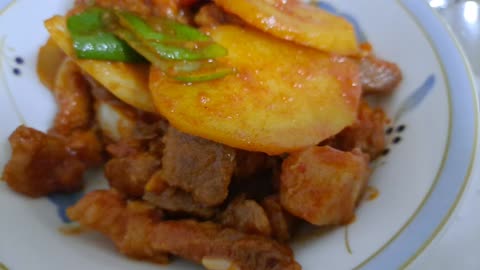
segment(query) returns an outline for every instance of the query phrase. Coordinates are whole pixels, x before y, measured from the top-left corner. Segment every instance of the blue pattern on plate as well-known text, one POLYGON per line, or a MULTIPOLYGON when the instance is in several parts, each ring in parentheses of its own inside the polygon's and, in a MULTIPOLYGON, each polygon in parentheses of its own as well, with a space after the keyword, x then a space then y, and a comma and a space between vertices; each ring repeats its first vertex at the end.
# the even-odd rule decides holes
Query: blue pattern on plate
POLYGON ((401 105, 394 118, 394 122, 396 122, 406 113, 414 109, 422 103, 422 102, 434 88, 435 83, 436 79, 435 75, 431 74, 420 87, 413 92, 401 105))
POLYGON ((354 26, 357 38, 360 43, 363 43, 368 41, 365 33, 356 19, 350 14, 344 13, 340 11, 334 6, 332 4, 321 1, 317 3, 318 7, 332 13, 343 17, 347 20, 354 26))
POLYGON ((65 223, 70 223, 71 221, 66 214, 66 210, 71 206, 72 206, 78 202, 84 195, 84 191, 79 191, 79 192, 68 194, 61 194, 61 193, 49 195, 48 200, 54 204, 56 204, 55 205, 57 209, 57 213, 61 220, 65 223))

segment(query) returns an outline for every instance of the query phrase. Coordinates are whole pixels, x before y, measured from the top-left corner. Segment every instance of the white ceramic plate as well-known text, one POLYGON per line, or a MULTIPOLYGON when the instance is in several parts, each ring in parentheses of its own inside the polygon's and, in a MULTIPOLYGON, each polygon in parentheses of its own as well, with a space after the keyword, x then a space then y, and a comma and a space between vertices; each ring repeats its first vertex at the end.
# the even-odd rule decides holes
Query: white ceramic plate
MULTIPOLYGON (((378 55, 399 64, 404 73, 404 80, 398 92, 381 103, 391 117, 396 119, 388 133, 390 152, 379 160, 370 184, 381 192, 376 200, 363 203, 358 210, 356 222, 346 227, 304 234, 293 243, 296 257, 305 269, 396 269, 406 265, 418 256, 432 240, 448 219, 463 193, 472 171, 477 135, 477 104, 470 72, 457 45, 439 19, 423 1, 413 0, 394 1, 380 0, 333 0, 319 5, 347 17, 357 25, 359 38, 372 43, 378 55)), ((162 266, 130 260, 116 253, 112 244, 98 234, 90 233, 67 237, 58 232, 58 228, 64 225, 63 209, 79 198, 81 194, 32 200, 13 193, 0 181, 0 262, 12 270, 37 269, 162 269, 162 266)), ((45 1, 27 0, 12 1, 0 14, 0 171, 11 154, 6 138, 18 125, 23 124, 45 131, 52 121, 55 111, 54 101, 48 90, 39 83, 35 73, 37 48, 48 39, 42 21, 55 14, 63 14, 74 1, 56 0, 45 1)), ((181 261, 174 261, 167 269, 199 269, 198 267, 181 261)), ((89 189, 104 185, 100 176, 94 174, 89 176, 89 189)))

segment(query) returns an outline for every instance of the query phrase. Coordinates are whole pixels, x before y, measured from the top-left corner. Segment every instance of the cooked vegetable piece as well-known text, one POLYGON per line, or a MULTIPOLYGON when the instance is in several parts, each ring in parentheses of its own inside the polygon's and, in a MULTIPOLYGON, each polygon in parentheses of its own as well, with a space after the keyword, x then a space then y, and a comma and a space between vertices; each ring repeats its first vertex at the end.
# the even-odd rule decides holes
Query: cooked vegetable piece
POLYGON ((144 60, 140 55, 131 48, 123 41, 111 33, 106 30, 105 19, 104 17, 108 15, 108 10, 97 8, 91 8, 81 13, 67 18, 67 27, 70 33, 75 51, 77 57, 81 59, 91 59, 130 62, 140 62, 144 60))
POLYGON ((188 41, 211 41, 211 38, 197 29, 189 26, 167 18, 157 17, 151 17, 148 22, 157 29, 162 29, 168 33, 175 36, 178 39, 188 41))
POLYGON ((280 198, 282 206, 292 214, 316 225, 331 225, 344 224, 350 222, 354 216, 354 210, 366 186, 369 174, 368 161, 368 156, 358 152, 344 152, 328 147, 319 147, 315 146, 291 155, 283 162, 282 167, 280 190, 280 198))
POLYGON ((219 79, 231 74, 235 73, 235 69, 228 67, 215 67, 217 68, 195 71, 186 73, 185 71, 182 75, 182 73, 177 73, 177 74, 173 76, 175 80, 188 83, 199 82, 209 81, 219 79))
POLYGON ((169 120, 172 125, 184 132, 241 149, 276 154, 292 151, 315 144, 337 133, 355 120, 360 93, 358 64, 353 60, 331 56, 322 52, 277 39, 261 32, 232 26, 221 26, 209 30, 213 39, 229 50, 229 55, 220 61, 237 68, 237 74, 217 80, 188 85, 171 80, 160 70, 156 68, 151 69, 150 86, 155 104, 160 113, 169 120), (249 42, 237 42, 244 39, 249 42))
POLYGON ((36 70, 39 78, 43 85, 52 90, 54 85, 58 70, 66 56, 65 54, 51 38, 49 38, 46 44, 41 47, 39 51, 36 70))
POLYGON ((52 38, 63 51, 76 62, 79 67, 85 72, 91 76, 122 101, 144 111, 156 112, 148 88, 148 65, 135 64, 131 64, 120 62, 116 62, 81 59, 75 59, 75 54, 71 40, 66 27, 66 21, 64 17, 59 16, 55 16, 45 22, 46 27, 52 38))
POLYGON ((115 34, 124 40, 133 48, 142 55, 155 66, 160 69, 175 80, 189 83, 190 82, 199 82, 212 80, 221 78, 233 73, 235 69, 227 67, 217 67, 216 62, 214 61, 174 61, 163 59, 153 51, 136 38, 134 34, 124 29, 116 29, 115 34))
POLYGON ((119 24, 126 28, 130 31, 135 32, 137 35, 142 37, 147 40, 168 41, 172 41, 176 40, 175 37, 167 35, 161 32, 155 30, 144 21, 144 20, 137 16, 127 12, 116 12, 115 14, 118 19, 119 24))
POLYGON ((249 24, 261 30, 283 39, 290 40, 294 42, 332 53, 344 55, 357 55, 358 49, 354 28, 348 21, 341 17, 329 13, 321 9, 306 4, 301 1, 265 0, 245 0, 241 1, 233 0, 215 0, 214 2, 223 8, 227 11, 237 15, 249 24))
MULTIPOLYGON (((125 12, 115 12, 120 24, 131 31, 141 43, 150 48, 162 58, 172 60, 204 60, 221 57, 227 55, 227 50, 221 46, 213 42, 209 42, 210 38, 192 27, 178 23, 169 22, 163 23, 161 29, 155 29, 141 18, 133 14, 125 12), (191 48, 186 48, 189 44, 191 48), (164 34, 169 32, 172 34, 164 34), (195 43, 201 41, 203 43, 195 43), (173 43, 166 43, 169 41, 173 43)), ((164 21, 167 22, 166 18, 164 21)))
POLYGON ((148 47, 143 43, 131 32, 125 29, 118 28, 114 30, 115 35, 116 35, 129 44, 133 48, 143 56, 150 62, 157 67, 165 71, 170 69, 174 67, 175 62, 166 60, 161 58, 158 54, 148 47))

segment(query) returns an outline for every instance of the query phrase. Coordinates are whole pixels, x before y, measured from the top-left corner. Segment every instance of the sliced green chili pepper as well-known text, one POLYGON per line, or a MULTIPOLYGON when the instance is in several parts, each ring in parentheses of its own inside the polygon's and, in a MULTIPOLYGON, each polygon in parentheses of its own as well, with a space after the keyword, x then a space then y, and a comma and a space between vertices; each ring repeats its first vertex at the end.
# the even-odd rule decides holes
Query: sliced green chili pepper
POLYGON ((145 59, 123 41, 105 30, 104 17, 108 15, 108 11, 98 8, 91 8, 80 14, 72 16, 67 19, 67 26, 73 41, 73 45, 77 57, 81 59, 91 59, 117 61, 128 62, 141 62, 145 59))
POLYGON ((166 59, 175 60, 204 60, 216 58, 226 56, 228 52, 225 48, 215 43, 209 43, 208 45, 191 49, 186 48, 182 47, 178 47, 164 44, 160 42, 151 41, 149 42, 145 42, 145 44, 153 49, 161 56, 166 59))
POLYGON ((165 71, 169 70, 172 66, 171 61, 168 61, 161 58, 153 51, 142 43, 142 42, 138 40, 134 34, 129 31, 125 29, 118 28, 114 30, 115 35, 116 35, 127 43, 135 50, 139 53, 154 65, 158 67, 162 70, 165 71))
POLYGON ((167 76, 172 77, 176 80, 184 82, 196 82, 207 81, 221 78, 232 73, 233 72, 232 68, 217 68, 215 62, 207 62, 203 63, 196 61, 170 61, 159 58, 157 54, 151 50, 136 38, 134 34, 127 30, 119 28, 113 31, 116 35, 125 41, 134 49, 142 55, 155 66, 159 68, 167 74, 167 76), (216 67, 205 70, 201 70, 201 69, 209 66, 216 67))
POLYGON ((180 40, 191 41, 211 41, 211 38, 207 35, 195 28, 178 22, 170 19, 164 18, 153 17, 148 19, 148 23, 156 30, 164 31, 165 32, 176 37, 176 38, 180 40))
POLYGON ((148 40, 165 41, 173 41, 177 40, 174 37, 166 35, 160 32, 156 31, 143 20, 139 17, 128 12, 116 12, 115 14, 117 17, 120 25, 126 28, 131 31, 136 33, 144 39, 148 40))
POLYGON ((162 58, 173 60, 200 60, 211 59, 225 56, 228 52, 224 47, 212 41, 209 37, 192 27, 178 23, 171 23, 172 27, 176 27, 182 31, 185 32, 200 33, 202 35, 190 34, 190 37, 199 36, 200 40, 192 40, 195 41, 199 41, 199 43, 192 46, 192 41, 188 39, 182 39, 182 37, 168 35, 166 34, 157 32, 141 18, 128 12, 115 12, 119 20, 119 24, 133 32, 141 42, 155 50, 162 58), (204 37, 208 38, 209 42, 205 42, 204 37))
POLYGON ((131 13, 113 11, 96 7, 92 7, 81 13, 67 18, 67 26, 73 41, 75 51, 78 58, 130 62, 135 62, 147 60, 165 72, 167 76, 179 81, 189 83, 206 81, 221 78, 234 72, 232 68, 221 66, 213 59, 227 55, 227 49, 214 42, 211 38, 194 28, 171 20, 158 18, 145 20, 131 13))
POLYGON ((232 68, 228 67, 219 67, 221 68, 217 68, 214 70, 200 70, 195 72, 191 72, 183 74, 178 74, 174 76, 172 76, 175 80, 188 83, 202 82, 207 81, 219 79, 231 74, 232 74, 236 71, 232 68))

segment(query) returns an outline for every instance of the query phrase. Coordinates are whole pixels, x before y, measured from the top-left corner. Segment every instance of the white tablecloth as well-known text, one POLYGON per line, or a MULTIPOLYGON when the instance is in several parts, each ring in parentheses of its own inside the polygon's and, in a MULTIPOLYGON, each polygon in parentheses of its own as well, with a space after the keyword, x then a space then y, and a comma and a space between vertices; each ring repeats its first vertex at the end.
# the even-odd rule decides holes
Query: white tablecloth
MULTIPOLYGON (((476 270, 480 269, 480 172, 478 169, 474 174, 474 179, 470 184, 460 205, 447 225, 439 235, 425 251, 409 268, 415 270, 423 270, 427 269, 446 270, 454 269, 471 270, 476 270)), ((0 0, 0 10, 4 8, 10 0, 0 0)), ((480 90, 480 76, 477 80, 480 90)))

